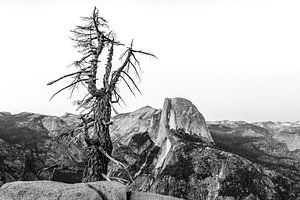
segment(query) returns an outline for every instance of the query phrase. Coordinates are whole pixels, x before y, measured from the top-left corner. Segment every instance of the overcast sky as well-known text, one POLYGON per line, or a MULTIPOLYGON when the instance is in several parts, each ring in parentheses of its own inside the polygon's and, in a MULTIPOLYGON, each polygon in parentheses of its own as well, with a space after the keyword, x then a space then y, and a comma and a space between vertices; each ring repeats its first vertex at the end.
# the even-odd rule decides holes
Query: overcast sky
POLYGON ((68 31, 81 23, 79 16, 89 16, 94 6, 98 7, 102 16, 107 19, 120 40, 128 44, 134 38, 136 48, 155 53, 159 60, 142 58, 143 75, 140 85, 143 95, 136 98, 124 91, 127 107, 119 108, 120 112, 132 111, 146 105, 161 109, 165 97, 183 97, 191 100, 207 120, 219 120, 224 119, 254 121, 270 120, 277 121, 300 121, 300 1, 272 0, 138 0, 117 1, 107 0, 91 1, 87 0, 0 0, 0 70, 0 111, 8 111, 14 113, 25 111, 54 115, 61 115, 67 112, 75 112, 67 91, 49 102, 49 98, 61 86, 47 87, 46 83, 72 70, 65 67, 78 57, 69 38, 72 34, 68 31))

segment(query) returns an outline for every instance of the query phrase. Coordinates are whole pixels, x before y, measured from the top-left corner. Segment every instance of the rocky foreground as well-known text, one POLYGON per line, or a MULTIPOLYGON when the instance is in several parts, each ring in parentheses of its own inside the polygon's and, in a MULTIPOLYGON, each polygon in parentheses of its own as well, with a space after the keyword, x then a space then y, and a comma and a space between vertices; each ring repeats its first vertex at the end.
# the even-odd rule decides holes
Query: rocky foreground
MULTIPOLYGON (((127 165, 126 171, 121 167, 111 163, 109 175, 110 179, 121 181, 126 184, 129 191, 139 191, 156 193, 186 199, 299 199, 300 189, 300 153, 299 139, 300 132, 295 123, 288 124, 272 123, 254 123, 223 121, 206 123, 204 118, 197 109, 190 101, 180 98, 171 99, 166 98, 162 110, 145 107, 130 113, 121 114, 114 117, 111 132, 114 143, 114 150, 113 157, 127 165)), ((80 139, 76 144, 70 143, 71 138, 62 140, 55 139, 60 133, 69 129, 78 121, 77 116, 70 114, 60 117, 56 117, 27 113, 13 115, 3 112, 0 116, 0 157, 0 179, 3 183, 21 180, 31 181, 44 179, 72 183, 80 182, 85 155, 84 144, 80 139)), ((0 190, 7 187, 6 183, 0 190)))
POLYGON ((67 184, 65 183, 49 181, 37 181, 31 182, 23 181, 21 182, 14 182, 5 184, 0 190, 0 199, 3 200, 59 200, 116 200, 180 200, 179 198, 175 198, 151 193, 135 192, 127 192, 126 187, 118 182, 103 181, 88 183, 67 184))

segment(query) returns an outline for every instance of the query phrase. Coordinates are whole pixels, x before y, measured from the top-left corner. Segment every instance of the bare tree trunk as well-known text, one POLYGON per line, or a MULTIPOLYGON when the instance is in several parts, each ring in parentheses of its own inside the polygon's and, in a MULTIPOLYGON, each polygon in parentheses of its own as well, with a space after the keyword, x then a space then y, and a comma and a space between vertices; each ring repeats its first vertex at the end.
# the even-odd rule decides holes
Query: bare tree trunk
POLYGON ((109 127, 111 115, 111 107, 110 100, 111 102, 111 97, 110 93, 106 93, 102 98, 97 99, 97 107, 94 114, 96 119, 95 122, 95 132, 96 130, 94 137, 97 139, 94 139, 90 147, 91 147, 87 160, 87 164, 85 166, 83 177, 83 182, 90 182, 104 180, 103 175, 106 175, 108 170, 108 165, 110 160, 99 150, 103 149, 107 154, 111 156, 113 148, 109 132, 109 127))
POLYGON ((70 88, 72 96, 74 89, 82 85, 87 89, 87 94, 79 103, 78 109, 82 108, 89 111, 81 116, 82 122, 66 135, 70 135, 79 131, 83 134, 89 150, 82 180, 84 182, 89 182, 103 180, 105 175, 107 174, 109 161, 114 159, 111 156, 113 148, 109 132, 109 124, 110 126, 112 104, 120 101, 124 102, 122 97, 118 93, 118 85, 120 80, 125 83, 133 95, 135 95, 134 88, 141 93, 134 79, 130 74, 128 69, 140 79, 139 73, 136 67, 140 65, 135 54, 144 54, 156 58, 155 55, 146 52, 133 50, 133 39, 129 47, 120 56, 126 58, 120 67, 113 71, 112 64, 114 47, 124 47, 125 45, 115 40, 115 34, 110 30, 106 20, 99 16, 99 10, 95 7, 91 16, 82 18, 86 23, 85 25, 76 27, 73 31, 75 37, 71 39, 76 42, 76 48, 83 54, 80 60, 74 62, 73 64, 79 71, 68 74, 48 83, 49 86, 65 78, 72 78, 72 82, 55 93, 51 98, 63 91, 70 88), (97 73, 100 69, 104 70, 104 74, 102 78, 103 86, 100 90, 97 86, 97 73), (102 55, 107 55, 105 68, 98 68, 102 55), (93 137, 89 137, 89 130, 93 129, 93 137), (102 51, 107 48, 109 49, 108 53, 102 51))

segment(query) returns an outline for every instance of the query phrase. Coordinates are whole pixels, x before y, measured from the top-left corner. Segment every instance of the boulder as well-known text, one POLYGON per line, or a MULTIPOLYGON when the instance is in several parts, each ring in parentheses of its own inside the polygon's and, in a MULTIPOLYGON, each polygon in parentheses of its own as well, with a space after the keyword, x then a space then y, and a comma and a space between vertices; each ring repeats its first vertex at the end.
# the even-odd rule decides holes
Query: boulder
POLYGON ((3 200, 55 200, 59 199, 62 200, 83 200, 81 199, 90 200, 126 200, 126 190, 125 186, 119 183, 115 182, 109 182, 105 181, 88 183, 66 184, 66 183, 47 181, 34 181, 32 182, 17 182, 7 183, 0 188, 0 199, 3 200))
POLYGON ((181 199, 169 196, 162 195, 146 192, 148 193, 144 192, 130 192, 129 199, 130 200, 181 200, 181 199))
POLYGON ((132 200, 180 200, 180 199, 168 196, 165 196, 157 194, 141 192, 127 192, 125 186, 117 182, 106 181, 92 182, 86 183, 68 184, 59 182, 47 181, 27 181, 25 182, 19 181, 17 182, 7 183, 0 188, 0 200, 67 200, 132 200))

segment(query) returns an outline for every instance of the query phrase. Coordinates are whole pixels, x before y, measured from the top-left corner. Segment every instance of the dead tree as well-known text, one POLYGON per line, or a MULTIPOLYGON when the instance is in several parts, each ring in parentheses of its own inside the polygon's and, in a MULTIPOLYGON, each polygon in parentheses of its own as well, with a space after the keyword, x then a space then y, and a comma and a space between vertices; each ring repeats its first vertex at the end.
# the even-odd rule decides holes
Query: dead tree
POLYGON ((86 95, 82 100, 78 101, 78 109, 85 110, 81 116, 81 122, 70 132, 78 134, 83 136, 89 152, 83 175, 83 182, 89 182, 103 180, 106 176, 108 169, 108 164, 111 158, 113 147, 110 136, 109 127, 112 124, 111 119, 112 110, 115 103, 120 103, 123 99, 120 94, 118 88, 119 83, 123 81, 133 95, 136 91, 140 92, 135 80, 140 78, 139 74, 140 66, 136 55, 141 54, 155 57, 154 55, 143 51, 135 50, 132 42, 128 47, 117 40, 115 35, 110 29, 105 19, 100 16, 96 6, 90 17, 81 17, 85 24, 77 27, 71 31, 74 35, 75 46, 82 55, 80 59, 72 64, 77 70, 48 83, 50 85, 67 78, 71 78, 71 83, 62 88, 53 95, 50 100, 59 93, 69 88, 72 94, 75 88, 83 86, 86 95), (120 57, 119 65, 116 69, 113 65, 115 48, 122 48, 123 52, 120 57), (101 69, 103 73, 102 82, 96 75, 101 69))

